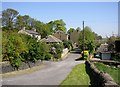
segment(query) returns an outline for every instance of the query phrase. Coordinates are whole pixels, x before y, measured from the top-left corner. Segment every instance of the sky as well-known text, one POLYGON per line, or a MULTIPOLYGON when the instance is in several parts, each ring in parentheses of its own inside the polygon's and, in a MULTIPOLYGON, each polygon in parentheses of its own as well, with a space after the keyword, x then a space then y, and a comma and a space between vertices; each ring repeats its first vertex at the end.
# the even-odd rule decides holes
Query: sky
POLYGON ((82 23, 83 19, 85 22, 85 26, 89 26, 92 30, 93 31, 97 33, 99 35, 104 36, 102 37, 111 36, 113 34, 118 34, 118 2, 2 2, 2 10, 4 10, 8 8, 12 8, 18 11, 20 15, 29 15, 31 17, 41 21, 45 23, 49 23, 47 22, 59 19, 64 19, 62 20, 66 23, 66 27, 67 29, 71 28, 75 28, 80 27, 82 31, 82 23))

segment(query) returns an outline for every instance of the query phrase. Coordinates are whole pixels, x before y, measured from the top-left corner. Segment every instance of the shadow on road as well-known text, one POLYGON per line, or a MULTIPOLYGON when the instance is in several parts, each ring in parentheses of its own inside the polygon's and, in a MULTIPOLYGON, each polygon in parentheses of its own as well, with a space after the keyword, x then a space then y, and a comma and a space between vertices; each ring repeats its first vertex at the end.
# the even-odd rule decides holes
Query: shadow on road
POLYGON ((80 58, 75 59, 75 61, 77 61, 84 60, 84 59, 80 57, 80 58))
POLYGON ((80 54, 81 52, 82 51, 78 48, 76 48, 72 50, 71 53, 80 54))

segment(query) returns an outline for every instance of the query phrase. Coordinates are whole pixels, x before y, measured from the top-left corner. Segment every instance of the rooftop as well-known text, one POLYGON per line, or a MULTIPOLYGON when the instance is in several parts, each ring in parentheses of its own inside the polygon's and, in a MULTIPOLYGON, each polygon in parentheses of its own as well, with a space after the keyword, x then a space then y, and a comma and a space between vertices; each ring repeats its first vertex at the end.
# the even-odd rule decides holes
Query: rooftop
POLYGON ((27 32, 31 34, 35 34, 38 35, 39 33, 32 30, 24 30, 27 32))
POLYGON ((50 35, 45 38, 41 39, 41 41, 46 42, 63 42, 61 40, 51 35, 50 35))

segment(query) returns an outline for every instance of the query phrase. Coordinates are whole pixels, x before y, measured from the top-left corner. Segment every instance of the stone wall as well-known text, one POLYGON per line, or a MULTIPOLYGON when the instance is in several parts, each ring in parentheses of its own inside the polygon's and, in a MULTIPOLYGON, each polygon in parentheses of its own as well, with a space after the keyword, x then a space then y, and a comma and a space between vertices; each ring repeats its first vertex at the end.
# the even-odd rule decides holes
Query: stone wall
POLYGON ((70 51, 68 50, 70 49, 67 48, 63 49, 63 52, 61 56, 62 57, 64 57, 66 55, 68 55, 66 54, 70 51))
POLYGON ((34 62, 36 63, 30 62, 26 62, 28 63, 23 62, 21 66, 17 69, 13 67, 9 64, 3 63, 1 67, 0 65, 1 68, 2 66, 2 72, 0 72, 0 74, 3 73, 13 72, 14 71, 27 69, 32 67, 40 65, 42 63, 39 59, 39 61, 34 62))
POLYGON ((103 63, 107 65, 110 65, 111 67, 111 65, 116 67, 120 67, 120 62, 111 60, 90 60, 90 62, 99 62, 103 63))
POLYGON ((101 72, 94 66, 95 65, 89 62, 91 61, 87 61, 85 62, 86 66, 86 71, 89 75, 91 80, 91 84, 92 86, 103 87, 109 86, 112 87, 119 87, 115 81, 114 83, 114 81, 110 75, 106 73, 102 72, 101 72))

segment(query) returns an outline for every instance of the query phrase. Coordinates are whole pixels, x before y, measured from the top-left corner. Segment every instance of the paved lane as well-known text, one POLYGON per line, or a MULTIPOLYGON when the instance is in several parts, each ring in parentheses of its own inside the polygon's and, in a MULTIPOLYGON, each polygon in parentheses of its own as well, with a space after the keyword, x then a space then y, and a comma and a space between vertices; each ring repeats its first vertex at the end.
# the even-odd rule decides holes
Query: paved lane
POLYGON ((63 61, 55 62, 47 62, 45 63, 49 65, 45 68, 35 72, 28 74, 27 74, 20 76, 13 77, 7 78, 3 78, 3 80, 2 84, 5 85, 59 85, 65 78, 70 72, 75 65, 82 63, 84 63, 84 61, 75 61, 76 58, 79 58, 79 54, 74 53, 70 53, 67 57, 69 57, 63 61))

